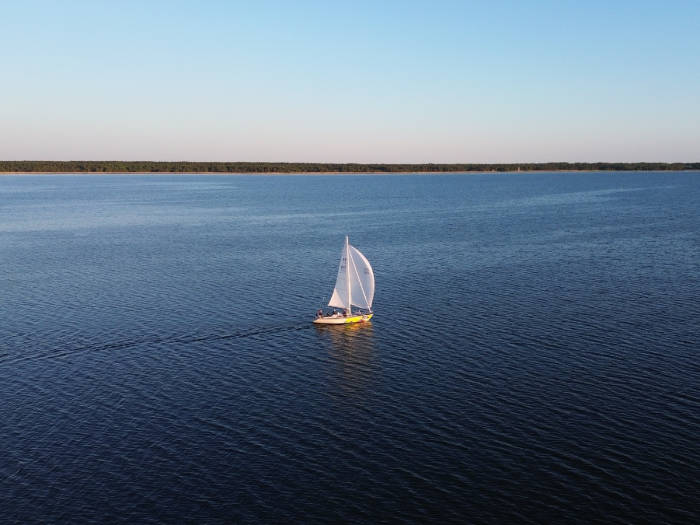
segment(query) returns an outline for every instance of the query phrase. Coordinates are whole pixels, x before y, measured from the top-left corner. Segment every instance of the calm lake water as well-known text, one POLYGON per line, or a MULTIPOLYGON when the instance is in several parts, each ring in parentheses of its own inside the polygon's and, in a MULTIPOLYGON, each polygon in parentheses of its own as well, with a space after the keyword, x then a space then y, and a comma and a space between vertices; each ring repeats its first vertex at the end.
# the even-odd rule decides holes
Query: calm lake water
POLYGON ((681 523, 699 520, 700 503, 700 173, 541 173, 511 174, 354 176, 0 176, 0 521, 123 522, 453 522, 681 523), (375 319, 364 325, 319 328, 311 324, 315 310, 330 298, 345 233, 373 264, 376 276, 375 319))

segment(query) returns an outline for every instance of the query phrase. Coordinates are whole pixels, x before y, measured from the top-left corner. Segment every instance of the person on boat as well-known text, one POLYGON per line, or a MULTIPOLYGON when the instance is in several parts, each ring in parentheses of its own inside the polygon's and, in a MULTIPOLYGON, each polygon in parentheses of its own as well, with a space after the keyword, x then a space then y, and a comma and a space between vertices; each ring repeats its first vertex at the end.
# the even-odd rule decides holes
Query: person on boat
POLYGON ((321 318, 323 316, 323 312, 322 309, 319 309, 316 314, 317 319, 318 318, 321 318))

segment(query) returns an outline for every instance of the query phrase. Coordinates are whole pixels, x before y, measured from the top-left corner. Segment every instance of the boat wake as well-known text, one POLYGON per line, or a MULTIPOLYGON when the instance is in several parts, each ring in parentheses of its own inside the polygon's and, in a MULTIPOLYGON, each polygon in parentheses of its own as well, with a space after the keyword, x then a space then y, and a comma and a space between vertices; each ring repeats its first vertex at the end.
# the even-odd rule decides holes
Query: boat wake
POLYGON ((311 329, 311 324, 307 322, 289 323, 255 327, 244 330, 239 330, 229 333, 206 334, 194 336, 147 337, 131 338, 127 340, 107 342, 100 344, 83 345, 65 349, 54 349, 22 356, 13 356, 6 353, 0 355, 0 366, 4 366, 26 362, 66 358, 77 354, 110 351, 126 349, 141 345, 182 344, 205 343, 210 342, 241 339, 264 335, 271 335, 293 331, 311 329))

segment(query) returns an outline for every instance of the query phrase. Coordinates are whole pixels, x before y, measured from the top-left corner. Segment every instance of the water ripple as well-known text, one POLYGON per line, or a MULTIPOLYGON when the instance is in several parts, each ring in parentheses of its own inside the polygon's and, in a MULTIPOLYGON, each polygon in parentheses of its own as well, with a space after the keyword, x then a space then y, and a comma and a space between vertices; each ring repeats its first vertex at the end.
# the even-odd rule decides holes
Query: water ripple
POLYGON ((690 523, 698 520, 700 402, 698 245, 700 190, 697 181, 679 174, 533 174, 426 177, 253 177, 75 178, 1 180, 0 223, 3 299, 0 305, 0 493, 5 522, 261 522, 690 523), (347 231, 375 266, 378 286, 374 321, 347 327, 315 327, 309 320, 332 287, 342 237, 347 231), (351 192, 356 198, 344 205, 331 197, 351 192))

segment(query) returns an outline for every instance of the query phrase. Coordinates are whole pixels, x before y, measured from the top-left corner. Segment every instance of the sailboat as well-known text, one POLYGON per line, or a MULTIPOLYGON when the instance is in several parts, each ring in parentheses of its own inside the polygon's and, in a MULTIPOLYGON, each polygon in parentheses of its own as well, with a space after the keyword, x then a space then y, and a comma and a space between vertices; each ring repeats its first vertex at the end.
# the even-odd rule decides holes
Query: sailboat
POLYGON ((343 309, 339 312, 335 310, 329 314, 324 314, 322 310, 317 311, 317 316, 313 323, 318 324, 343 324, 369 321, 374 316, 371 307, 374 295, 375 283, 372 267, 366 257, 356 248, 349 244, 348 236, 346 236, 336 281, 332 296, 327 306, 343 309), (353 305, 360 310, 352 310, 353 305))

